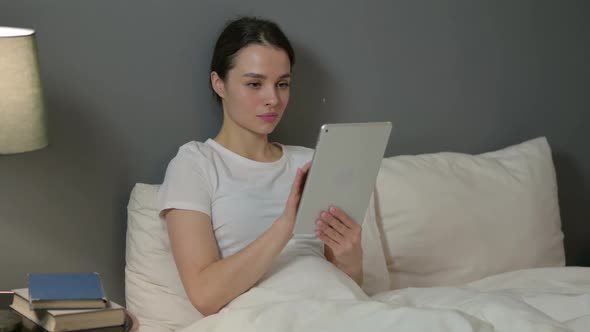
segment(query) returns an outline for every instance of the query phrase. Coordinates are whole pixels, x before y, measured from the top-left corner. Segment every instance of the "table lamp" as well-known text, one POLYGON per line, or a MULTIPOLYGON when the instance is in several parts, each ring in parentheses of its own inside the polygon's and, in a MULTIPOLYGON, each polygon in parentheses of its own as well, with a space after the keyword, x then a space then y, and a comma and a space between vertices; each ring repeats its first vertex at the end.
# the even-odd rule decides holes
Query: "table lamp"
MULTIPOLYGON (((37 56, 34 30, 0 26, 0 155, 26 152, 44 148, 48 143, 44 103, 37 56)), ((9 310, 0 310, 0 331, 15 331, 21 320, 19 316, 9 310)), ((0 291, 0 296, 10 292, 0 291)))
POLYGON ((48 144, 45 108, 38 62, 34 30, 0 26, 0 154, 11 154, 31 151, 43 148, 48 144))

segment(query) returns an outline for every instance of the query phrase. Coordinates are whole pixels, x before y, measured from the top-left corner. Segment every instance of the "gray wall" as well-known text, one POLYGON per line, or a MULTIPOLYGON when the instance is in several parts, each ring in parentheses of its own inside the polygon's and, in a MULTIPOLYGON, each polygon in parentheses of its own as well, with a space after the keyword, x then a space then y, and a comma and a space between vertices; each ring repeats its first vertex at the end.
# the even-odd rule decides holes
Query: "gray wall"
POLYGON ((569 265, 590 265, 590 246, 583 241, 590 238, 590 155, 587 145, 590 138, 590 19, 590 7, 587 1, 451 1, 427 0, 350 2, 332 1, 104 1, 0 1, 0 24, 36 28, 50 122, 51 145, 42 151, 10 156, 0 156, 0 288, 26 287, 24 276, 28 271, 100 271, 110 297, 122 302, 124 295, 124 257, 127 199, 135 182, 161 183, 166 165, 181 144, 194 139, 203 140, 216 134, 222 119, 208 89, 208 67, 212 46, 225 21, 239 14, 255 14, 278 20, 298 51, 292 102, 274 138, 288 144, 313 145, 318 126, 323 122, 392 120, 396 125, 386 155, 447 151, 480 153, 542 135, 547 136, 554 150, 569 265))

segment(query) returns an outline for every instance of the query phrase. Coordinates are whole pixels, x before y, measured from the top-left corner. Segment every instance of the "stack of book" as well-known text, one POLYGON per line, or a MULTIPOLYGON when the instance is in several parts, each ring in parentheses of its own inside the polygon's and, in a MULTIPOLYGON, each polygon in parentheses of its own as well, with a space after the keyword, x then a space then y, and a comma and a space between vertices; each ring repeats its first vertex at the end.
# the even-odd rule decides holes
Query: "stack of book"
POLYGON ((31 322, 50 332, 69 331, 118 326, 122 326, 125 321, 125 311, 123 307, 114 302, 107 299, 98 273, 48 273, 44 274, 30 273, 28 277, 28 288, 15 289, 11 308, 31 322))

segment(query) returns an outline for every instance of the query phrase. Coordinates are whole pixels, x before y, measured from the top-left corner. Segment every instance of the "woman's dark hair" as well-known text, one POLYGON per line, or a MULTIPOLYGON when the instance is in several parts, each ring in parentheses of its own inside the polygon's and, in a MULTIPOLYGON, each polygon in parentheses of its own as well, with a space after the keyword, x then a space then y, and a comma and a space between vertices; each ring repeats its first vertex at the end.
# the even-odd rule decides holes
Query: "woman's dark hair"
MULTIPOLYGON (((215 71, 221 79, 225 81, 227 74, 234 66, 234 58, 241 49, 251 44, 268 45, 285 51, 289 57, 291 69, 295 62, 295 55, 291 45, 288 39, 277 24, 269 20, 253 17, 242 17, 232 21, 227 24, 216 42, 211 63, 210 72, 215 71)), ((221 103, 221 99, 213 89, 213 93, 219 103, 221 103)))

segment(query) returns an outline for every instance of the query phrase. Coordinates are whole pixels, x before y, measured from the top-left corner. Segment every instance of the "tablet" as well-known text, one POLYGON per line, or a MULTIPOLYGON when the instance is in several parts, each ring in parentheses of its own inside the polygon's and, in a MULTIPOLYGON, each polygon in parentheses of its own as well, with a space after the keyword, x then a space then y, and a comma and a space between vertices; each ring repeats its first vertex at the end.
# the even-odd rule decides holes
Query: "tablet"
POLYGON ((366 212, 371 195, 375 187, 376 179, 389 138, 392 126, 391 122, 373 122, 365 123, 326 124, 321 127, 313 156, 312 165, 307 175, 297 213, 294 234, 315 235, 315 222, 319 217, 320 212, 328 209, 331 204, 340 208, 358 223, 362 223, 366 212))

